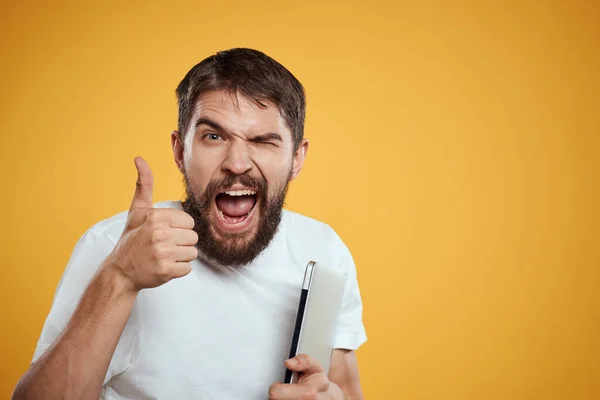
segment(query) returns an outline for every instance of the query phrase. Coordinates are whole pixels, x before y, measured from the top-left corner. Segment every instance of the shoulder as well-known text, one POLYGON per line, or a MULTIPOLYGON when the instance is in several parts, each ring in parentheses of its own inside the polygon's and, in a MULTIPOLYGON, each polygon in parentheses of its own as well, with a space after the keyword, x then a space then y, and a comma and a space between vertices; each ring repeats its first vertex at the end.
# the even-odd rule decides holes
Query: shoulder
POLYGON ((299 258, 303 260, 307 257, 313 258, 313 261, 318 261, 329 264, 333 266, 345 264, 352 259, 349 249, 334 229, 326 223, 292 211, 284 210, 283 219, 285 227, 288 248, 299 258))
POLYGON ((285 224, 288 235, 293 235, 295 239, 304 239, 310 242, 321 242, 328 245, 333 245, 345 247, 345 244, 333 228, 326 223, 298 213, 287 210, 283 210, 283 220, 285 224))

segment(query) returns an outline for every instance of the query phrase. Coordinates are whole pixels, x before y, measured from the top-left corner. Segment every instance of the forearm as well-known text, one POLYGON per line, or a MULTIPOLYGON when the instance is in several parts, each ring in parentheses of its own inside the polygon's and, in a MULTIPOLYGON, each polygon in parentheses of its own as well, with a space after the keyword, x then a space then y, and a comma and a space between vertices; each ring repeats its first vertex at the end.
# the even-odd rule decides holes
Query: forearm
POLYGON ((98 399, 107 370, 119 339, 127 322, 137 294, 125 286, 111 268, 103 268, 99 274, 94 278, 86 290, 67 327, 48 350, 34 363, 19 382, 13 395, 13 400, 30 399, 98 399))
POLYGON ((359 387, 355 387, 351 388, 351 387, 340 388, 341 392, 342 392, 342 399, 345 400, 363 400, 364 398, 362 392, 362 390, 359 385, 359 387))
POLYGON ((329 375, 329 380, 337 385, 342 391, 344 395, 344 400, 363 400, 363 395, 360 380, 357 357, 355 351, 340 349, 335 349, 332 354, 329 375))
POLYGON ((336 384, 330 383, 338 386, 333 391, 333 395, 336 400, 363 400, 362 390, 359 388, 349 388, 347 387, 343 388, 336 384))

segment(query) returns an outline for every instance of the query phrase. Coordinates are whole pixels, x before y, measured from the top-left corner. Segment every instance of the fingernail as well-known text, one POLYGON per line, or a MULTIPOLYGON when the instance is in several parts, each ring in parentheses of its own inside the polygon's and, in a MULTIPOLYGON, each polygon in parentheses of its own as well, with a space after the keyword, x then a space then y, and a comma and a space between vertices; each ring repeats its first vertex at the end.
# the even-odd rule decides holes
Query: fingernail
POLYGON ((294 358, 290 359, 288 359, 288 364, 292 365, 293 366, 298 364, 298 360, 294 358))

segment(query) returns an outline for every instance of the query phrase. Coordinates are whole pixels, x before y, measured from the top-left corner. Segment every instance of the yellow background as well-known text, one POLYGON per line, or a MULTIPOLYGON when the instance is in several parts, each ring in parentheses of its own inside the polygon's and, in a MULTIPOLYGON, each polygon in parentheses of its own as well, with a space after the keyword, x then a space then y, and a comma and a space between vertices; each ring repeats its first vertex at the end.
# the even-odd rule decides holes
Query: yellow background
POLYGON ((128 208, 135 182, 134 155, 144 156, 155 172, 155 201, 181 198, 182 185, 169 148, 169 133, 176 125, 175 85, 194 64, 215 51, 231 47, 257 47, 286 65, 306 86, 308 97, 307 137, 312 140, 306 167, 290 194, 288 207, 331 224, 355 255, 364 302, 369 341, 359 352, 363 386, 367 399, 600 399, 600 100, 600 7, 596 1, 484 2, 333 2, 321 1, 238 2, 208 1, 123 4, 117 0, 84 6, 81 2, 3 1, 0 19, 0 168, 1 274, 0 397, 7 398, 29 363, 56 286, 76 240, 93 223, 128 208))

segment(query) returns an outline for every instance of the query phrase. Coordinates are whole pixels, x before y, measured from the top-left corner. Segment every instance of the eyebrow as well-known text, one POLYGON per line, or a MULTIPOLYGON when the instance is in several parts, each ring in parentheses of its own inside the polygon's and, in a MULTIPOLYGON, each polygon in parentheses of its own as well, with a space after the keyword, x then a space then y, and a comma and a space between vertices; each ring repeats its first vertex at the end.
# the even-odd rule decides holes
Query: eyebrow
POLYGON ((257 135, 250 140, 262 142, 275 141, 283 142, 282 136, 277 133, 268 133, 261 135, 257 135))
POLYGON ((195 126, 196 128, 201 125, 206 125, 211 127, 216 130, 223 132, 224 130, 221 125, 220 125, 216 122, 210 119, 205 117, 201 117, 196 121, 195 126))
MULTIPOLYGON (((260 135, 257 135, 249 140, 263 142, 274 141, 278 141, 282 143, 284 142, 280 134, 271 132, 260 135)), ((225 129, 221 125, 214 121, 208 118, 204 117, 200 117, 195 124, 196 129, 201 125, 206 125, 220 132, 225 132, 225 129)))

